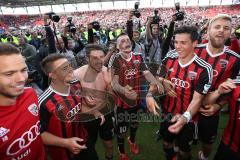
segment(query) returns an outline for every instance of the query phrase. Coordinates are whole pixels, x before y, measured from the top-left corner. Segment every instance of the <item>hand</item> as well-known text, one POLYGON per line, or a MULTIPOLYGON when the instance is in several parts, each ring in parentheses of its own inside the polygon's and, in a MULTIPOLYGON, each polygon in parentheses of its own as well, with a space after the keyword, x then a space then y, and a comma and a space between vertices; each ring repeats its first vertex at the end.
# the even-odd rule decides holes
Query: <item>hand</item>
POLYGON ((168 129, 171 133, 176 134, 178 134, 186 123, 187 123, 186 119, 182 116, 178 114, 176 115, 172 118, 171 122, 175 122, 175 123, 168 127, 168 129))
POLYGON ((210 105, 205 105, 204 107, 199 109, 199 111, 202 115, 206 116, 210 116, 214 115, 217 111, 221 109, 221 106, 218 104, 212 104, 210 105))
POLYGON ((233 80, 231 79, 226 79, 228 80, 224 82, 219 85, 217 92, 220 94, 225 94, 231 92, 232 90, 236 88, 236 86, 233 80))
POLYGON ((170 81, 166 79, 163 79, 163 85, 165 89, 167 94, 171 97, 176 97, 177 95, 175 91, 174 90, 174 84, 170 81))
POLYGON ((101 126, 105 123, 105 119, 104 115, 101 115, 99 118, 101 119, 100 126, 101 126))
POLYGON ((93 27, 93 25, 92 24, 88 24, 87 28, 88 26, 88 29, 92 29, 93 27))
POLYGON ((177 18, 176 15, 173 15, 172 18, 172 22, 176 21, 177 18))
POLYGON ((83 142, 83 139, 76 137, 71 137, 73 138, 68 138, 64 139, 65 143, 65 148, 69 149, 68 150, 74 154, 76 154, 80 153, 80 151, 87 148, 85 144, 83 145, 81 145, 77 142, 83 142))
POLYGON ((160 108, 155 100, 152 96, 147 95, 146 97, 146 101, 147 107, 150 113, 155 114, 153 115, 158 115, 160 114, 156 111, 160 109, 160 108))
POLYGON ((96 99, 91 96, 85 96, 84 99, 87 105, 91 106, 95 106, 97 103, 96 99))
POLYGON ((128 16, 130 21, 132 19, 134 15, 133 12, 134 11, 129 11, 129 15, 128 16))
POLYGON ((124 93, 125 97, 131 100, 136 100, 137 99, 137 95, 136 91, 134 91, 132 87, 128 85, 127 84, 124 88, 124 93))
POLYGON ((105 118, 103 114, 97 110, 95 112, 94 110, 94 115, 96 119, 100 118, 101 122, 100 121, 100 126, 102 126, 105 122, 105 118))

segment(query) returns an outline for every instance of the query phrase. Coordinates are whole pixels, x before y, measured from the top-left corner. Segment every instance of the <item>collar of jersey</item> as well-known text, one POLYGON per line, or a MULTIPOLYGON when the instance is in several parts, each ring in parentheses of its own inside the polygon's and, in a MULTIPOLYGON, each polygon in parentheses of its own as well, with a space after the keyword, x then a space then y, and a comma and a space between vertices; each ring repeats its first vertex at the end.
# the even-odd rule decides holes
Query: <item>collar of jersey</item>
POLYGON ((132 54, 134 53, 130 52, 130 57, 131 58, 127 59, 122 56, 122 54, 120 54, 122 58, 128 62, 132 59, 132 54))
POLYGON ((184 68, 185 67, 186 67, 192 63, 197 57, 197 55, 195 53, 194 56, 189 62, 185 64, 180 64, 182 63, 178 60, 180 67, 184 68))
POLYGON ((49 87, 50 89, 51 90, 55 93, 62 96, 69 96, 70 93, 70 92, 70 88, 68 92, 69 92, 68 94, 61 93, 57 91, 50 85, 49 87))
POLYGON ((224 54, 225 50, 226 52, 226 46, 224 46, 223 51, 219 53, 215 54, 211 54, 213 53, 209 50, 208 43, 206 46, 207 53, 212 57, 216 57, 221 55, 224 54))

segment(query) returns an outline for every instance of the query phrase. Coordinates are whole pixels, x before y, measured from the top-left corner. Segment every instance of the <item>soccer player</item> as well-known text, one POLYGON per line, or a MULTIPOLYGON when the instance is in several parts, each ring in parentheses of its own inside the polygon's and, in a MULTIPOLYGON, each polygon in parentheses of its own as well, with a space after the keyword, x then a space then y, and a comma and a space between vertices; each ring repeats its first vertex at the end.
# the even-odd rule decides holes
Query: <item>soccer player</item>
MULTIPOLYGON (((228 78, 234 78, 238 74, 240 66, 240 56, 236 53, 228 48, 224 45, 226 41, 231 35, 232 26, 231 21, 232 23, 231 17, 227 15, 222 14, 214 17, 209 23, 208 30, 208 34, 209 40, 207 44, 203 44, 199 45, 195 48, 195 53, 201 58, 207 62, 212 66, 213 70, 213 82, 210 90, 214 90, 218 88, 218 86, 228 78)), ((218 103, 213 104, 209 104, 201 108, 199 116, 198 125, 198 131, 199 137, 202 143, 202 151, 199 151, 199 160, 207 160, 212 150, 212 145, 215 141, 217 134, 218 124, 219 120, 219 116, 218 112, 225 102, 220 100, 218 103)))
POLYGON ((100 104, 107 101, 104 92, 110 92, 111 73, 107 69, 104 65, 104 58, 105 56, 103 48, 99 45, 94 44, 90 44, 86 46, 86 54, 88 58, 88 64, 81 67, 75 70, 74 74, 81 84, 82 88, 83 96, 86 102, 89 107, 95 107, 95 108, 94 112, 98 112, 97 116, 100 116, 101 120, 105 119, 105 121, 100 122, 99 119, 89 119, 89 122, 86 122, 86 125, 91 143, 92 148, 94 148, 93 154, 95 155, 95 159, 98 159, 97 154, 95 150, 95 146, 99 132, 100 137, 103 141, 105 149, 105 156, 107 160, 113 160, 113 143, 112 145, 113 134, 112 130, 113 130, 112 113, 108 113, 112 110, 104 109, 108 107, 114 108, 111 106, 99 105, 100 104), (100 107, 96 107, 97 103, 100 107), (104 110, 105 112, 100 113, 104 110))
POLYGON ((240 139, 239 135, 240 121, 240 79, 227 79, 226 81, 220 84, 216 90, 208 94, 205 100, 207 104, 212 104, 216 103, 220 99, 226 99, 229 105, 230 113, 229 117, 229 121, 226 128, 224 130, 221 142, 219 146, 216 154, 214 158, 214 160, 239 160, 240 158, 240 152, 239 154, 240 146, 240 139))
POLYGON ((0 67, 0 139, 0 159, 3 160, 9 159, 34 160, 43 160, 46 158, 45 154, 44 147, 40 134, 40 127, 39 112, 38 101, 37 96, 35 92, 32 88, 25 88, 24 86, 28 78, 27 70, 27 66, 25 62, 25 59, 17 48, 10 44, 4 43, 0 43, 0 60, 1 58, 0 67))
POLYGON ((135 114, 136 115, 140 109, 140 78, 142 77, 146 78, 147 81, 151 83, 150 86, 149 91, 146 97, 146 101, 148 109, 155 114, 157 114, 156 109, 156 103, 152 96, 155 87, 157 86, 160 93, 164 90, 162 85, 157 82, 157 81, 148 69, 142 58, 141 53, 137 53, 131 52, 132 47, 131 42, 128 36, 123 34, 118 37, 117 42, 117 48, 119 49, 119 53, 118 53, 112 57, 109 62, 109 68, 111 68, 113 72, 112 88, 118 96, 116 102, 116 110, 115 114, 117 138, 118 147, 120 154, 120 160, 128 160, 129 158, 124 149, 124 136, 127 132, 130 124, 130 137, 128 137, 128 142, 130 146, 130 151, 134 154, 139 154, 139 148, 135 141, 136 134, 138 127, 137 116, 130 116, 135 114), (130 117, 129 121, 126 117, 130 117))
MULTIPOLYGON (((160 133, 163 137, 163 147, 165 154, 167 160, 171 160, 176 157, 176 154, 174 150, 174 146, 179 149, 177 155, 177 160, 187 160, 191 159, 191 142, 193 141, 194 129, 194 117, 198 111, 201 105, 202 100, 207 93, 211 85, 212 79, 212 69, 210 65, 200 58, 194 53, 194 49, 197 44, 198 34, 196 28, 188 26, 184 26, 177 29, 174 34, 175 36, 174 42, 175 50, 169 52, 163 61, 163 66, 165 66, 160 69, 166 71, 165 79, 171 81, 175 86, 174 90, 177 96, 166 95, 163 104, 163 111, 166 115, 169 114, 173 114, 172 120, 161 122, 160 133)), ((159 69, 158 73, 161 71, 159 69)))
POLYGON ((76 118, 78 113, 81 112, 82 106, 82 100, 80 96, 76 94, 76 88, 80 88, 80 83, 77 81, 73 82, 74 78, 73 74, 73 70, 66 57, 62 55, 58 54, 52 54, 43 59, 41 63, 43 70, 48 76, 51 80, 50 86, 44 92, 39 98, 40 112, 41 135, 43 140, 44 144, 48 146, 49 155, 52 160, 64 160, 85 159, 89 159, 87 154, 84 150, 86 149, 87 133, 82 123, 78 123, 76 118))

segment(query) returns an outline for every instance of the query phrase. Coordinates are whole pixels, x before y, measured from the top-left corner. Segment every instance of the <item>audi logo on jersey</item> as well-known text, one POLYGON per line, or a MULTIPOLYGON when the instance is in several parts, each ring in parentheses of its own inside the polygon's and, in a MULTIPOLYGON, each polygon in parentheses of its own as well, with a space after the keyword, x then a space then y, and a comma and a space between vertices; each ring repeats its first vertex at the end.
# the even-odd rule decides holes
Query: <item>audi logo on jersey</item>
POLYGON ((126 79, 132 79, 134 75, 138 74, 137 73, 137 69, 135 67, 134 69, 130 69, 125 71, 125 75, 126 79))
POLYGON ((190 87, 190 84, 186 81, 184 81, 178 78, 171 78, 171 82, 176 86, 183 88, 185 88, 185 89, 190 87))
POLYGON ((37 121, 35 125, 34 125, 27 131, 23 133, 21 137, 14 140, 8 147, 6 153, 6 155, 10 156, 14 156, 24 149, 28 147, 33 141, 37 139, 40 134, 39 128, 40 124, 40 121, 37 121))

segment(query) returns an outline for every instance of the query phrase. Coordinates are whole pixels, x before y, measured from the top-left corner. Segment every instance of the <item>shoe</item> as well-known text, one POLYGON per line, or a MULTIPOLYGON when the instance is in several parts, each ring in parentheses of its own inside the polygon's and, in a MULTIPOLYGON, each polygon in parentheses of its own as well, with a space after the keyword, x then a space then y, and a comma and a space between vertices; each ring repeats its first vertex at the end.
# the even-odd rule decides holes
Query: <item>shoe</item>
POLYGON ((139 154, 140 151, 139 150, 138 145, 137 147, 136 143, 132 143, 130 139, 130 137, 128 137, 128 142, 130 146, 130 149, 131 153, 135 154, 135 155, 139 154))
POLYGON ((130 159, 126 153, 119 153, 119 160, 130 160, 130 159))

